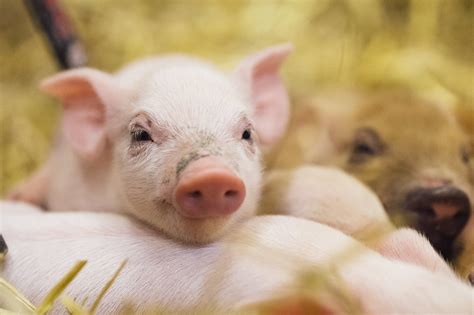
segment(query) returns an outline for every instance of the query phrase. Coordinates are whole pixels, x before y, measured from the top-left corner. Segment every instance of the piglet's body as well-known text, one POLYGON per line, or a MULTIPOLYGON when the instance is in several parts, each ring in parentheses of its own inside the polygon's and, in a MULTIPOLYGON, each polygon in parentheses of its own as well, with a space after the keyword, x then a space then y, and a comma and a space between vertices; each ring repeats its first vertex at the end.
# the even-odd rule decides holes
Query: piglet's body
MULTIPOLYGON (((133 303, 132 312, 137 313, 152 309, 169 312, 197 310, 225 313, 250 304, 271 299, 276 296, 290 294, 296 290, 301 272, 320 271, 331 262, 337 262, 326 274, 341 291, 346 290, 363 312, 374 314, 436 313, 465 314, 472 312, 472 289, 455 277, 403 262, 387 259, 363 246, 353 239, 334 229, 311 221, 281 216, 265 216, 253 218, 232 231, 222 240, 206 246, 188 246, 173 241, 133 220, 116 214, 82 213, 20 213, 21 204, 3 203, 2 210, 5 221, 4 233, 11 250, 1 274, 36 304, 78 259, 88 259, 88 264, 65 292, 80 301, 87 297, 90 302, 123 259, 128 259, 128 263, 98 309, 98 314, 116 314, 128 301, 133 303), (356 254, 341 262, 339 254, 349 249, 356 250, 356 254), (336 280, 331 273, 338 273, 342 282, 336 280)), ((327 309, 350 313, 333 295, 327 309)), ((63 310, 56 304, 56 313, 63 310)))
POLYGON ((315 221, 332 227, 357 238, 362 238, 372 232, 380 231, 393 228, 383 207, 377 196, 367 187, 358 180, 341 170, 335 168, 311 165, 303 165, 294 169, 270 171, 266 176, 263 188, 262 203, 260 209, 260 213, 290 215, 315 221))
POLYGON ((54 211, 98 211, 130 213, 174 238, 190 242, 209 242, 219 237, 235 223, 254 214, 260 193, 261 170, 260 159, 260 147, 274 143, 284 132, 288 115, 288 98, 286 90, 278 75, 279 67, 291 50, 291 45, 280 45, 263 50, 244 59, 231 74, 224 73, 205 61, 185 56, 156 57, 135 62, 113 75, 95 69, 85 68, 64 72, 42 81, 41 88, 47 93, 59 99, 63 105, 62 127, 58 141, 46 165, 12 193, 13 199, 28 201, 54 211))
POLYGON ((415 230, 407 228, 397 229, 392 225, 379 199, 372 190, 351 175, 337 168, 311 165, 303 165, 294 169, 270 171, 266 176, 263 189, 263 201, 260 208, 260 214, 274 214, 289 215, 306 219, 330 226, 348 235, 353 237, 387 257, 416 264, 437 272, 443 273, 454 277, 454 273, 435 250, 427 239, 415 230))

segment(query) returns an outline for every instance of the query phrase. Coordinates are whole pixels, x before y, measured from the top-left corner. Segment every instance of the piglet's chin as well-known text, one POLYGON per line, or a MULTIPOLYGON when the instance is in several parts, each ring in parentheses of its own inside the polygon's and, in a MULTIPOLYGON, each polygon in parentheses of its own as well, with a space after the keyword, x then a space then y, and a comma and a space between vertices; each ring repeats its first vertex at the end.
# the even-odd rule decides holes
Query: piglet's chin
POLYGON ((208 220, 214 220, 218 219, 223 220, 229 219, 234 211, 227 213, 229 214, 224 215, 214 216, 210 216, 204 215, 200 213, 191 213, 179 211, 177 212, 182 216, 183 220, 188 220, 192 222, 196 222, 208 220))
POLYGON ((169 231, 169 235, 174 238, 187 243, 194 243, 198 244, 209 243, 223 236, 229 228, 234 225, 234 216, 230 215, 225 217, 198 219, 181 217, 177 223, 174 229, 169 231))
POLYGON ((201 218, 189 218, 182 216, 178 210, 169 202, 162 201, 155 202, 154 206, 149 208, 143 209, 132 208, 136 216, 141 220, 170 238, 181 242, 195 244, 205 244, 216 240, 221 237, 240 220, 249 216, 251 212, 246 209, 248 208, 243 206, 233 213, 225 216, 201 218))

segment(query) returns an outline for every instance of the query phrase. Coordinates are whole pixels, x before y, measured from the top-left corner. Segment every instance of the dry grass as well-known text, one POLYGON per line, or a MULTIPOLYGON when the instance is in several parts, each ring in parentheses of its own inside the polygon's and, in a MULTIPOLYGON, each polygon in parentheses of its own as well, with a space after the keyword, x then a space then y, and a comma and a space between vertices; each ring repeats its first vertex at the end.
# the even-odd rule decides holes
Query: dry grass
MULTIPOLYGON (((430 98, 436 98, 452 104, 463 98, 468 103, 474 99, 473 78, 474 52, 474 2, 470 0, 354 0, 284 1, 268 0, 228 1, 206 0, 199 1, 169 0, 165 1, 143 0, 130 2, 125 0, 63 0, 67 11, 72 17, 89 55, 89 65, 106 70, 113 70, 127 62, 147 55, 179 51, 209 58, 228 68, 244 54, 274 43, 290 41, 295 44, 296 52, 285 67, 284 73, 285 79, 294 95, 309 94, 326 85, 357 85, 375 88, 386 85, 398 85, 407 86, 430 98)), ((33 26, 21 1, 0 1, 0 194, 4 193, 16 182, 32 171, 46 156, 58 118, 59 108, 54 101, 40 94, 36 88, 39 80, 58 70, 40 35, 33 26)), ((346 310, 357 312, 357 305, 339 290, 334 291, 324 275, 329 273, 322 269, 310 277, 305 274, 299 297, 314 306, 315 312, 324 311, 324 306, 306 294, 316 288, 325 288, 325 293, 339 299, 346 310)), ((5 283, 0 283, 0 294, 13 293, 27 311, 34 313, 36 309, 5 283)), ((90 314, 95 310, 84 310, 80 304, 66 298, 62 300, 73 314, 90 314)), ((254 308, 259 313, 275 313, 274 305, 261 304, 254 308)), ((68 284, 61 281, 57 293, 68 284)), ((45 310, 48 300, 36 310, 45 310)), ((58 294, 53 294, 52 299, 58 298, 58 294)))
MULTIPOLYGON (((89 65, 111 71, 127 62, 146 55, 178 51, 213 59, 227 68, 246 53, 277 42, 293 41, 297 50, 285 68, 285 79, 294 94, 309 94, 315 92, 317 88, 328 84, 359 85, 374 87, 382 85, 407 85, 430 97, 454 103, 457 95, 473 99, 473 65, 474 59, 473 0, 380 0, 260 1, 222 1, 210 0, 194 1, 176 0, 160 1, 146 0, 130 2, 123 0, 71 0, 63 2, 66 10, 72 17, 89 55, 89 65)), ((21 1, 1 1, 0 6, 0 103, 0 136, 1 194, 34 169, 46 156, 58 116, 58 106, 50 99, 40 94, 35 87, 40 79, 58 70, 40 35, 33 26, 21 1)))

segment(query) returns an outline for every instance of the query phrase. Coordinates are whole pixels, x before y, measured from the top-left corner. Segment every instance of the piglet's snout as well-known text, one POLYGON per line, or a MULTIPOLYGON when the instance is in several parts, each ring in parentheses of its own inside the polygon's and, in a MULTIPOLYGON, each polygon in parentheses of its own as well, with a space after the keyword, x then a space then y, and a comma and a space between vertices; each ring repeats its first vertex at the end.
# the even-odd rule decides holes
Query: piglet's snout
POLYGON ((440 226, 438 226, 439 232, 450 237, 454 237, 459 234, 467 222, 471 213, 470 201, 466 193, 454 186, 450 185, 443 185, 443 186, 432 188, 420 188, 410 192, 407 196, 406 202, 407 208, 418 213, 421 220, 433 220, 439 222, 440 226))
POLYGON ((470 200, 466 193, 453 185, 447 184, 436 187, 426 187, 414 189, 407 194, 405 204, 406 209, 417 215, 415 222, 411 222, 412 226, 422 231, 428 238, 433 245, 441 254, 445 259, 452 260, 457 254, 457 250, 455 247, 455 240, 467 223, 470 216, 471 210, 470 200))
POLYGON ((471 212, 470 201, 466 193, 454 186, 450 185, 443 185, 443 186, 432 188, 420 188, 410 192, 407 196, 406 202, 407 208, 418 213, 426 219, 431 219, 445 222, 446 228, 444 233, 455 237, 462 229, 468 220, 471 212))
POLYGON ((178 210, 184 216, 190 218, 203 218, 216 217, 228 215, 234 212, 240 207, 244 200, 246 192, 244 182, 223 163, 218 158, 210 157, 206 157, 193 162, 183 171, 175 189, 174 195, 178 210))

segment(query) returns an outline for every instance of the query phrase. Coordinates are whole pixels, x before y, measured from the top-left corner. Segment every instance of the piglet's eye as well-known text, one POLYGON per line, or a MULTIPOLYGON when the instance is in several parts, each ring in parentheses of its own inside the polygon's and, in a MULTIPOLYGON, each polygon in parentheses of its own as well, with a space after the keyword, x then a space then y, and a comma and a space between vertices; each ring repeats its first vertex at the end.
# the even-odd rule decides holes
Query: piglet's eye
POLYGON ((131 131, 132 141, 139 142, 144 142, 153 141, 149 133, 146 131, 142 129, 138 130, 131 131))
POLYGON ((369 145, 365 143, 357 143, 354 145, 353 152, 354 154, 358 154, 363 155, 361 154, 368 155, 376 155, 376 152, 374 148, 373 148, 369 145))
POLYGON ((248 129, 244 130, 244 131, 242 135, 242 139, 244 140, 247 140, 248 141, 252 139, 251 131, 248 129))
POLYGON ((385 145, 382 140, 374 129, 370 128, 361 128, 356 130, 352 146, 352 150, 349 161, 351 163, 361 163, 367 161, 371 158, 375 157, 382 154, 385 149, 385 145))

